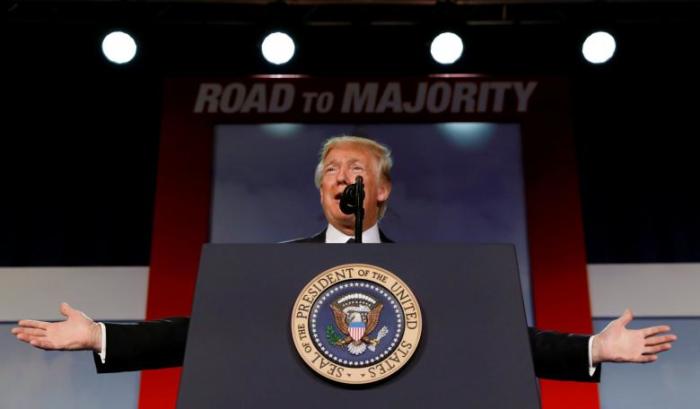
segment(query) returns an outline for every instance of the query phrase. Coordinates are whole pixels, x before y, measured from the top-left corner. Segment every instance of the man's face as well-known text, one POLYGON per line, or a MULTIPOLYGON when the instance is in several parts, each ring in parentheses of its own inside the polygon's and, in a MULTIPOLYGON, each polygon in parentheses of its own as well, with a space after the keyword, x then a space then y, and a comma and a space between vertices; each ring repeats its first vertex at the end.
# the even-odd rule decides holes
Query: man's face
POLYGON ((347 185, 354 183, 356 176, 362 176, 365 190, 365 198, 364 202, 365 214, 363 231, 376 223, 378 219, 378 205, 387 200, 391 189, 390 183, 380 179, 380 171, 377 158, 363 145, 349 143, 336 146, 328 152, 323 162, 320 190, 320 199, 324 214, 329 223, 346 234, 354 235, 354 215, 345 215, 339 208, 340 197, 347 185))

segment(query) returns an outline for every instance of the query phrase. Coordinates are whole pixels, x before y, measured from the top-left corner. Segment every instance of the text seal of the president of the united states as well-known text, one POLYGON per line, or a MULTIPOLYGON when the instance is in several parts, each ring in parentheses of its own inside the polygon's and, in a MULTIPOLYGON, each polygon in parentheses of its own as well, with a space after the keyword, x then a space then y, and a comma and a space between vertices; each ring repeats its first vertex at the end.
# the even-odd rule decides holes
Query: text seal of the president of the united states
POLYGON ((408 362, 418 346, 422 329, 422 318, 418 301, 412 291, 399 277, 383 268, 366 264, 345 264, 326 270, 314 278, 303 288, 296 301, 292 312, 291 329, 295 347, 306 364, 319 374, 334 381, 350 384, 365 384, 378 381, 393 375, 408 362))

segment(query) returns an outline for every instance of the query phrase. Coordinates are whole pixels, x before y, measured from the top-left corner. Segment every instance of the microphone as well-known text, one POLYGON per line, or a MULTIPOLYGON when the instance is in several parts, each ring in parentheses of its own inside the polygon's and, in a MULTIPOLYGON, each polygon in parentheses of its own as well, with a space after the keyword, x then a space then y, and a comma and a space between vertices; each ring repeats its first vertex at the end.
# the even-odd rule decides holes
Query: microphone
POLYGON ((364 212, 363 203, 365 196, 363 181, 362 176, 357 176, 354 184, 351 184, 346 187, 341 195, 339 207, 344 214, 355 214, 355 243, 362 243, 362 228, 364 216, 364 212))
POLYGON ((362 176, 357 176, 355 183, 347 186, 341 195, 340 200, 340 209, 345 214, 354 214, 358 207, 363 210, 362 208, 362 204, 364 200, 364 188, 362 176))

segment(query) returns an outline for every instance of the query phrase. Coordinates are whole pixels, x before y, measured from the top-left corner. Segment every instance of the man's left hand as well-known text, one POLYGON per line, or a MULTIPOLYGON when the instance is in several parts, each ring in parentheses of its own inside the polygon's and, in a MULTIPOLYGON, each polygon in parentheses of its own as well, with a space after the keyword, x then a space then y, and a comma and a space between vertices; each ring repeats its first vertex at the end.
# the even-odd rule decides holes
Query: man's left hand
POLYGON ((598 334, 593 338, 592 353, 592 360, 594 365, 603 362, 624 362, 647 363, 656 361, 659 353, 669 350, 673 341, 678 338, 673 334, 666 334, 672 329, 666 325, 650 327, 636 330, 625 328, 633 319, 632 313, 628 308, 619 318, 611 322, 598 334))

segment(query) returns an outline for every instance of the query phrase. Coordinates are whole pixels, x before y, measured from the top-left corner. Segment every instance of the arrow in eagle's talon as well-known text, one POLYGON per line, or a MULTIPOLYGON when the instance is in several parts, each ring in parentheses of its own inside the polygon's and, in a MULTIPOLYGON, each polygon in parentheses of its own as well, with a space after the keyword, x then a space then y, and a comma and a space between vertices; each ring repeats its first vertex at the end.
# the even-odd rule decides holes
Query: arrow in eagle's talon
POLYGON ((382 329, 378 332, 378 336, 374 340, 370 340, 371 345, 368 346, 369 350, 373 352, 374 352, 381 339, 388 333, 388 328, 385 326, 381 328, 382 329))

